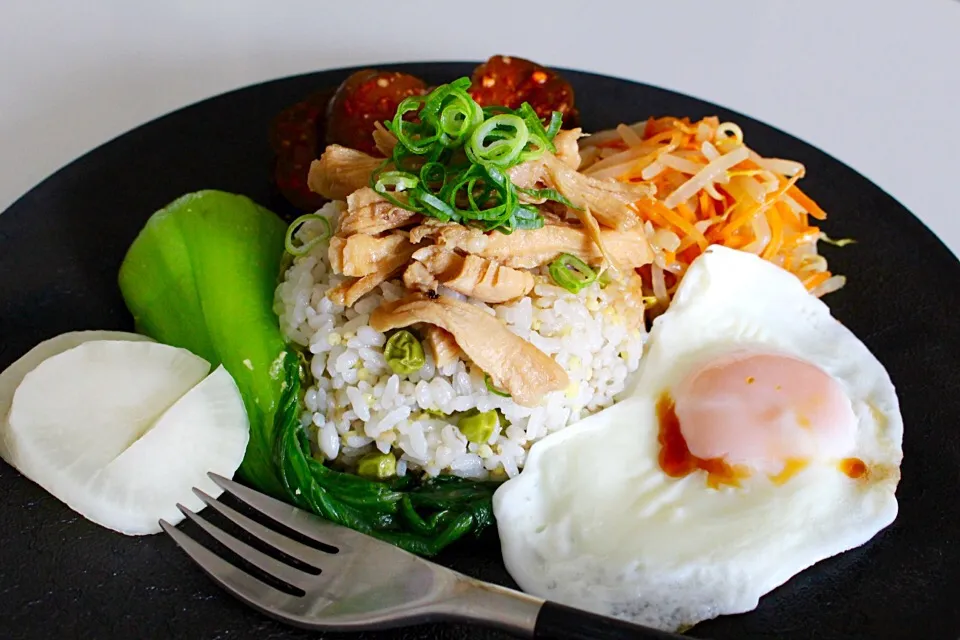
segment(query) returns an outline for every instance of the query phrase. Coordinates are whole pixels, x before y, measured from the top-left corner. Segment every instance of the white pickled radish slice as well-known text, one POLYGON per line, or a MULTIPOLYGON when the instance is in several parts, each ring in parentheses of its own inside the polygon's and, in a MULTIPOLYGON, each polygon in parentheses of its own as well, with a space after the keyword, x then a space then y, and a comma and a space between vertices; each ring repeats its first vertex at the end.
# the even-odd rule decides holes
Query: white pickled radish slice
POLYGON ((140 334, 124 332, 92 330, 90 331, 78 331, 65 333, 40 343, 12 364, 0 374, 0 456, 10 464, 16 466, 6 445, 7 418, 15 391, 27 374, 48 358, 88 342, 100 340, 127 341, 153 341, 148 337, 140 334))
POLYGON ((77 485, 77 491, 67 493, 65 502, 95 522, 128 534, 158 533, 160 517, 174 524, 184 517, 175 505, 179 502, 194 511, 201 511, 205 506, 191 490, 196 486, 212 496, 219 496, 223 491, 208 478, 208 471, 230 478, 242 462, 249 437, 249 423, 240 393, 231 375, 221 366, 167 410, 148 432, 100 470, 85 487, 77 485))
POLYGON ((74 482, 76 478, 92 474, 121 453, 148 430, 162 414, 209 373, 209 363, 186 350, 151 342, 95 341, 84 344, 47 359, 26 375, 15 393, 8 418, 8 434, 18 466, 28 477, 27 462, 41 460, 56 468, 69 469, 71 477, 61 479, 68 484, 74 482))
POLYGON ((210 364, 188 351, 151 342, 92 341, 46 359, 23 378, 14 395, 8 418, 8 441, 13 459, 20 471, 82 515, 99 524, 130 535, 159 532, 158 519, 162 517, 176 522, 182 519, 174 504, 180 502, 200 508, 190 489, 196 485, 217 493, 204 476, 208 470, 231 476, 241 462, 249 434, 248 423, 242 400, 233 380, 222 368, 205 380, 210 364))

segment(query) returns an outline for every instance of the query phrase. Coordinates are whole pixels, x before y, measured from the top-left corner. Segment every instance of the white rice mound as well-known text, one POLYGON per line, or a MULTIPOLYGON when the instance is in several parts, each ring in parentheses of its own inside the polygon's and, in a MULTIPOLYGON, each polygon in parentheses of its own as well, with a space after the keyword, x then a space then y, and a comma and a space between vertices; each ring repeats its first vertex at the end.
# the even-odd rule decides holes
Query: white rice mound
MULTIPOLYGON (((530 444, 612 404, 639 364, 646 335, 640 294, 614 282, 603 288, 596 282, 575 295, 554 284, 544 269, 530 295, 508 303, 489 305, 442 288, 440 294, 462 298, 500 319, 508 329, 555 359, 569 373, 570 387, 546 395, 538 407, 525 407, 487 390, 483 372, 470 361, 457 360, 437 370, 427 348, 425 365, 417 373, 401 376, 391 372, 382 352, 388 336, 369 327, 369 315, 384 301, 398 300, 408 294, 400 279, 385 282, 348 308, 332 303, 324 294, 346 278, 332 273, 328 258, 328 243, 322 240, 304 256, 295 258, 276 291, 275 310, 286 338, 305 349, 312 379, 303 396, 301 422, 310 432, 317 456, 350 470, 361 456, 378 451, 396 455, 398 476, 417 471, 432 475, 447 473, 474 479, 513 477, 521 470, 530 444), (483 412, 499 408, 505 420, 484 444, 470 443, 457 427, 458 413, 473 409, 483 412)), ((297 233, 297 241, 305 244, 325 230, 320 221, 308 221, 297 233)), ((335 230, 344 202, 329 203, 316 213, 327 218, 335 230)))

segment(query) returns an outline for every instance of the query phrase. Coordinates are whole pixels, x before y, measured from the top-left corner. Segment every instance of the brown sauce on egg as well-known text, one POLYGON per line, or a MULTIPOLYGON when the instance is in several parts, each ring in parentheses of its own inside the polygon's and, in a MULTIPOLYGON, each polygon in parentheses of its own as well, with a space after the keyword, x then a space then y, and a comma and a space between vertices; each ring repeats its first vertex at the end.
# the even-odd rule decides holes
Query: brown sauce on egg
POLYGON ((698 470, 706 471, 707 475, 707 484, 712 488, 718 488, 723 485, 740 486, 740 480, 749 476, 749 472, 745 467, 738 465, 731 465, 721 459, 703 459, 693 455, 690 451, 680 429, 680 422, 676 415, 672 398, 665 394, 659 400, 657 405, 660 451, 658 459, 660 467, 668 476, 676 478, 683 477, 698 470))

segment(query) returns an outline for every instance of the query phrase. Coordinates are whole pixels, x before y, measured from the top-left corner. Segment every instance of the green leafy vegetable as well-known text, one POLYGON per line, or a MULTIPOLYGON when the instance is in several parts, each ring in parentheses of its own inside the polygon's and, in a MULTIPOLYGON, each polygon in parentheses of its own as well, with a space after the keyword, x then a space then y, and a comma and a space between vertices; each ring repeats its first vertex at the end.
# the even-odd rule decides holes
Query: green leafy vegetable
POLYGON ((375 536, 418 554, 432 555, 469 532, 478 532, 493 522, 491 497, 497 485, 444 476, 420 482, 408 476, 380 482, 333 470, 311 456, 310 439, 300 423, 303 356, 285 343, 273 310, 274 287, 288 237, 286 225, 276 216, 245 197, 216 191, 202 191, 182 197, 153 215, 130 248, 119 272, 120 289, 140 331, 162 342, 188 349, 215 364, 221 363, 231 373, 243 397, 251 425, 250 442, 239 474, 251 485, 343 525, 375 536))
MULTIPOLYGON (((517 188, 505 172, 512 166, 536 158, 546 150, 555 151, 553 140, 561 126, 561 113, 554 112, 546 129, 528 102, 514 110, 504 107, 481 108, 468 93, 470 78, 462 78, 437 88, 427 96, 411 96, 401 102, 392 121, 383 123, 399 140, 392 154, 371 177, 372 188, 395 205, 439 219, 475 225, 487 230, 498 229, 508 234, 516 229, 533 229, 543 227, 543 218, 535 207, 520 202, 517 188)), ((542 200, 554 200, 569 206, 569 202, 553 189, 520 191, 526 195, 542 200)))
POLYGON ((139 331, 161 342, 187 349, 216 365, 222 363, 235 380, 242 394, 252 427, 247 453, 239 471, 245 480, 271 495, 282 496, 285 492, 272 459, 276 440, 275 418, 278 407, 278 388, 284 383, 279 365, 286 350, 272 307, 276 276, 284 248, 285 226, 281 220, 245 197, 214 191, 205 191, 183 196, 152 216, 128 251, 119 273, 119 286, 139 331))
POLYGON ((597 280, 597 273, 583 261, 574 255, 563 253, 549 265, 549 272, 556 283, 571 293, 577 293, 597 280))
POLYGON ((285 378, 295 382, 285 389, 281 403, 283 417, 278 456, 284 484, 289 490, 289 498, 295 504, 337 523, 374 536, 419 555, 434 555, 453 542, 471 532, 477 533, 493 523, 492 498, 497 483, 472 481, 452 476, 441 476, 427 480, 418 485, 408 476, 385 482, 378 482, 333 470, 308 455, 309 445, 307 434, 299 425, 299 368, 296 356, 292 355, 284 360, 285 378))

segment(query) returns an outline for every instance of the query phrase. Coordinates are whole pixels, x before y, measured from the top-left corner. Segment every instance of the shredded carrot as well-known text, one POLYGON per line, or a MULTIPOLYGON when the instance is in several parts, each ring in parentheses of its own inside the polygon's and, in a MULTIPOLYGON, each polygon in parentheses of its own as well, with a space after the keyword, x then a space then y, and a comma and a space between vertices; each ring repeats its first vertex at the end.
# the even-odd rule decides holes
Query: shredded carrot
POLYGON ((654 136, 645 139, 644 142, 651 144, 658 144, 666 142, 672 140, 676 132, 669 130, 660 133, 654 136))
POLYGON ((652 211, 660 218, 679 231, 694 238, 701 249, 707 249, 708 243, 705 236, 701 233, 688 221, 681 216, 665 206, 658 200, 654 198, 638 201, 637 205, 648 211, 652 211))
POLYGON ((802 281, 808 291, 811 291, 828 280, 831 276, 831 273, 827 271, 822 271, 809 276, 802 281))
POLYGON ((781 248, 783 236, 783 223, 782 214, 775 205, 766 211, 767 220, 771 233, 771 237, 767 246, 761 254, 762 259, 770 260, 776 256, 781 248))
POLYGON ((799 215, 794 212, 786 202, 785 200, 779 200, 774 203, 774 207, 779 211, 781 219, 786 227, 790 229, 801 230, 807 227, 803 225, 799 215))
POLYGON ((730 248, 741 249, 751 242, 752 239, 750 237, 741 235, 736 235, 729 238, 725 240, 724 245, 730 247, 730 248))
POLYGON ((699 204, 703 218, 708 220, 714 216, 714 207, 713 200, 706 191, 701 191, 699 195, 699 204))
POLYGON ((786 192, 802 207, 812 216, 818 220, 822 220, 826 219, 826 213, 811 199, 797 187, 791 186, 786 192))
POLYGON ((694 212, 684 203, 680 203, 677 207, 677 211, 682 215, 684 219, 693 223, 697 222, 697 218, 694 212))
POLYGON ((677 254, 677 258, 681 260, 684 264, 688 265, 694 261, 702 252, 698 245, 694 244, 677 254))

